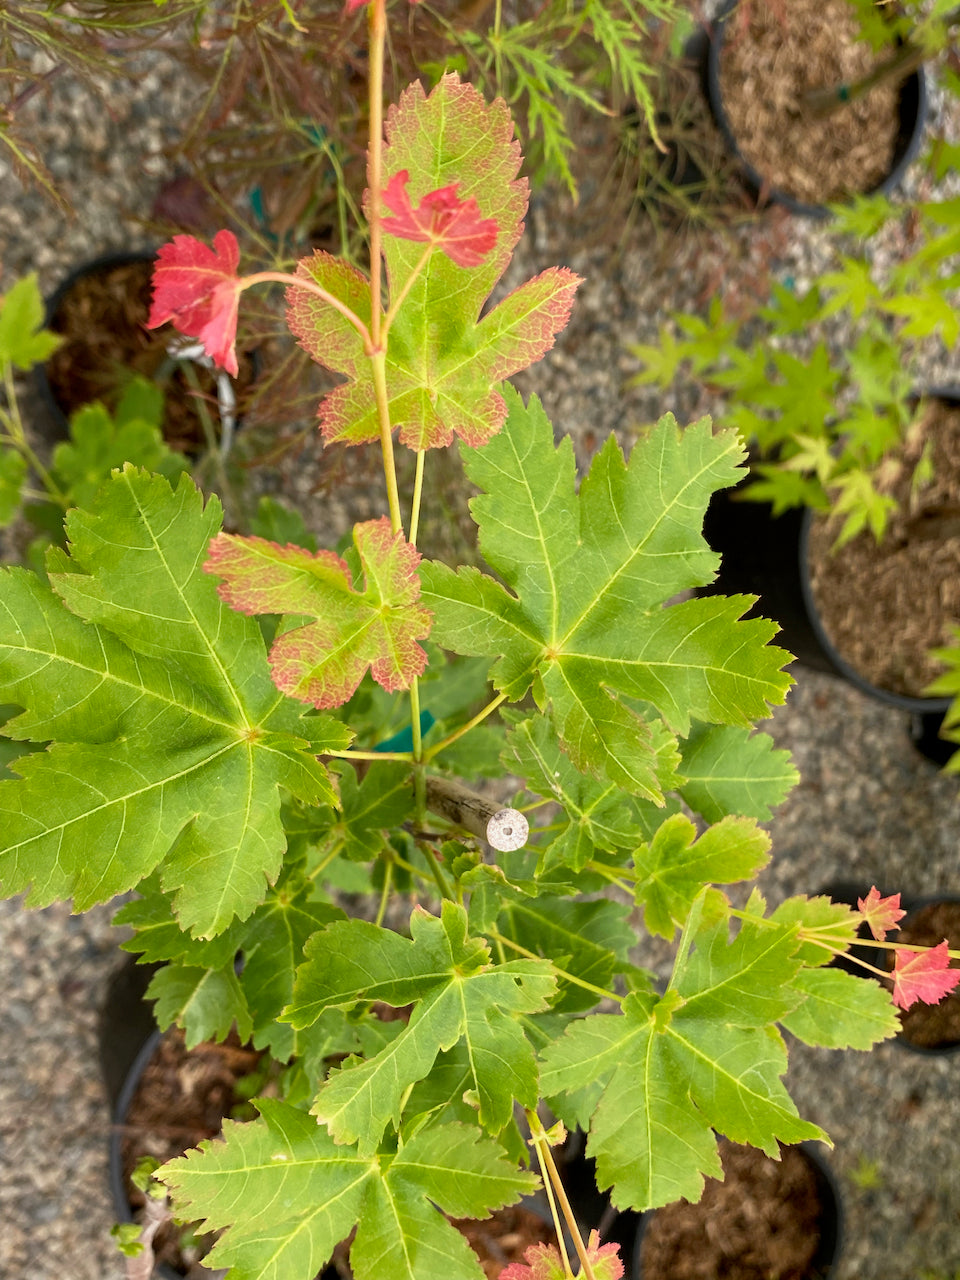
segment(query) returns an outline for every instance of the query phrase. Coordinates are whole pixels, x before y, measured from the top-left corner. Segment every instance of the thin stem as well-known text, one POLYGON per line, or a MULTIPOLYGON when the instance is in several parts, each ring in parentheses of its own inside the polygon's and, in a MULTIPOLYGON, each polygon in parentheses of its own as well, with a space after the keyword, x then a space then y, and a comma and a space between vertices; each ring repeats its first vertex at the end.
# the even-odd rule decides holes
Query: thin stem
POLYGON ((443 899, 455 900, 454 895, 447 883, 434 851, 427 844, 421 845, 421 850, 427 862, 434 880, 443 899))
POLYGON ((545 1138, 533 1137, 533 1146, 540 1167, 541 1175, 551 1214, 564 1269, 565 1276, 572 1276, 572 1271, 566 1247, 566 1243, 559 1219, 555 1193, 553 1187, 541 1149, 541 1144, 546 1142, 545 1138))
POLYGON ((357 331, 363 340, 365 351, 369 354, 376 345, 371 332, 359 317, 345 304, 314 281, 290 273, 275 271, 262 271, 241 278, 241 287, 245 289, 255 284, 267 282, 279 282, 291 287, 296 287, 313 294, 338 311, 357 331))
MULTIPOLYGON (((597 1280, 591 1263, 574 1214, 551 1152, 548 1140, 536 1112, 526 1111, 527 1118, 540 1163, 554 1189, 581 1263, 581 1275, 587 1280, 597 1280)), ((564 1263, 569 1275, 569 1263, 563 1250, 564 1263)))
POLYGON ((415 473, 408 541, 412 546, 416 546, 418 536, 424 474, 425 450, 418 450, 416 457, 416 469, 415 473))
POLYGON ((392 859, 386 862, 385 870, 384 881, 377 913, 375 920, 375 925, 380 928, 385 915, 392 887, 394 870, 394 864, 392 859))
POLYGON ((321 753, 324 757, 373 761, 394 760, 412 762, 412 756, 410 752, 364 751, 345 749, 343 750, 329 750, 321 753))
POLYGON ((507 693, 501 693, 489 703, 469 721, 427 750, 424 754, 424 762, 428 763, 441 751, 464 735, 483 721, 507 699, 507 693))
POLYGON ((338 841, 331 852, 321 860, 321 862, 307 875, 307 879, 313 881, 319 875, 339 856, 343 846, 343 841, 338 841))
POLYGON ((50 499, 66 510, 70 504, 67 497, 28 442, 20 413, 12 362, 4 367, 4 382, 8 408, 4 418, 5 425, 11 442, 23 456, 40 480, 50 499))
POLYGON ((422 759, 423 751, 421 728, 421 715, 418 680, 415 676, 411 682, 409 694, 410 698, 411 716, 412 751, 414 768, 415 819, 418 825, 422 825, 426 809, 426 784, 422 759))
POLYGON ((385 0, 372 0, 369 9, 370 50, 369 55, 369 134, 367 168, 369 199, 371 306, 371 334, 375 351, 380 348, 382 340, 381 321, 381 217, 383 118, 383 84, 384 50, 386 29, 385 0))
MULTIPOLYGON (((623 997, 612 991, 601 988, 574 975, 551 962, 556 973, 564 979, 602 998, 610 998, 619 1003, 623 1003, 623 997)), ((531 951, 496 931, 489 931, 486 935, 498 943, 505 946, 529 959, 540 960, 544 958, 531 951)))
POLYGON ((380 431, 380 439, 383 457, 383 463, 392 530, 395 535, 402 532, 402 521, 391 427, 385 365, 386 356, 384 351, 377 351, 370 356, 380 431))

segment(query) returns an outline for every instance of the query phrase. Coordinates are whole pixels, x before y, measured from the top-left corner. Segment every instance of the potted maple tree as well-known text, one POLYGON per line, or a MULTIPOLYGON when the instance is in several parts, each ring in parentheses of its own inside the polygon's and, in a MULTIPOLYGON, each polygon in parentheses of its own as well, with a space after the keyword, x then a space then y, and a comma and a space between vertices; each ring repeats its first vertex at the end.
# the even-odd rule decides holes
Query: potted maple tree
MULTIPOLYGON (((484 310, 521 232, 527 193, 509 111, 449 74, 428 94, 414 83, 382 119, 385 2, 369 6, 368 271, 320 251, 292 272, 239 274, 239 245, 228 230, 208 244, 180 235, 158 255, 151 324, 172 323, 229 366, 242 293, 268 280, 285 285, 290 328, 309 355, 344 378, 319 408, 328 444, 381 444, 385 514, 358 523, 343 550, 312 550, 290 524, 284 540, 223 532, 220 500, 127 464, 66 518, 66 546, 48 553, 46 579, 15 566, 0 574, 0 699, 21 709, 4 727, 9 740, 49 745, 13 761, 18 776, 0 785, 0 884, 32 907, 71 897, 77 910, 135 890, 116 918, 134 931, 127 948, 160 966, 148 988, 161 1026, 179 1025, 189 1043, 237 1032, 282 1068, 250 1121, 227 1120, 222 1135, 157 1170, 176 1215, 220 1234, 205 1264, 244 1277, 312 1280, 344 1240, 356 1278, 478 1280, 477 1259, 448 1219, 487 1217, 544 1181, 559 1240, 530 1274, 614 1278, 621 1264, 608 1244, 582 1237, 552 1151, 570 1127, 583 1127, 599 1185, 619 1208, 640 1210, 699 1195, 706 1178, 721 1175, 717 1134, 767 1150, 826 1135, 799 1114, 782 1081, 788 1058, 781 1028, 812 1044, 865 1049, 897 1029, 888 991, 827 966, 852 945, 864 913, 821 897, 794 897, 771 911, 757 890, 735 907, 725 887, 754 877, 769 855, 764 822, 797 777, 787 756, 753 726, 787 695, 789 654, 771 645, 774 623, 742 617, 751 597, 691 597, 718 569, 701 527, 712 492, 738 482, 745 454, 736 433, 702 420, 681 431, 669 414, 626 457, 611 437, 579 485, 569 440, 559 443, 538 400, 524 401, 503 379, 543 355, 566 320, 579 280, 564 267, 547 270, 484 310), (484 568, 427 559, 419 542, 431 452, 459 436, 484 568), (646 931, 675 945, 666 985, 632 961, 640 907, 646 931), (481 774, 520 778, 521 794, 485 794, 468 785, 481 774), (401 497, 394 457, 401 447, 414 453, 412 492, 401 497)), ((940 947, 926 953, 944 991, 957 979, 940 947)), ((898 963, 895 988, 907 998, 930 991, 898 963)), ((128 1247, 148 1257, 150 1223, 128 1247)), ((889 901, 867 907, 882 928, 889 901)))
POLYGON ((893 191, 919 153, 928 105, 923 63, 950 46, 956 15, 908 4, 895 10, 871 0, 796 0, 787 7, 768 0, 727 0, 712 27, 706 72, 707 91, 711 109, 730 150, 739 160, 748 186, 762 199, 772 199, 796 214, 824 218, 830 216, 830 205, 860 195, 893 191))

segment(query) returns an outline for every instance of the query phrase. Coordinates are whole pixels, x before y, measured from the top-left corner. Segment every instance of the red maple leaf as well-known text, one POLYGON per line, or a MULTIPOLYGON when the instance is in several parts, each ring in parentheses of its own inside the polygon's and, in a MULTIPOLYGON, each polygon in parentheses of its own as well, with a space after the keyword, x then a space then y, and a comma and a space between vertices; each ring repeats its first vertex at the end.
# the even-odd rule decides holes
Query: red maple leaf
POLYGON ((235 348, 239 294, 243 286, 238 275, 239 250, 236 238, 230 230, 220 230, 215 235, 212 249, 193 236, 179 235, 159 249, 153 277, 154 295, 147 328, 155 328, 170 321, 180 333, 199 339, 210 357, 235 378, 239 373, 235 348))
POLYGON ((269 657, 273 681, 282 692, 323 709, 340 706, 350 698, 368 668, 375 680, 390 692, 406 688, 426 667, 426 654, 415 641, 428 635, 433 616, 420 605, 419 554, 399 533, 394 536, 387 518, 355 525, 353 538, 365 582, 355 587, 347 563, 331 551, 312 552, 293 545, 283 546, 262 538, 220 534, 211 541, 204 569, 222 579, 217 593, 231 607, 246 614, 295 614, 312 620, 286 631, 274 642, 269 657))
POLYGON ((407 170, 402 170, 392 176, 383 192, 383 202, 397 216, 383 219, 382 226, 384 231, 400 238, 437 245, 455 264, 466 268, 478 266, 496 245, 498 229, 497 220, 481 218, 477 202, 472 196, 461 201, 456 194, 460 183, 453 183, 425 194, 414 210, 406 190, 409 174, 407 170))
POLYGON ((907 1009, 918 1000, 928 1004, 937 1004, 955 988, 960 979, 960 969, 951 969, 947 939, 935 947, 920 951, 901 948, 896 951, 893 974, 893 1003, 903 1009, 907 1009))
MULTIPOLYGON (((526 1263, 511 1263, 501 1271, 498 1280, 565 1280, 567 1275, 557 1246, 540 1243, 529 1247, 525 1252, 526 1263)), ((590 1235, 586 1250, 596 1280, 620 1280, 624 1272, 623 1264, 619 1256, 617 1244, 611 1242, 599 1247, 599 1233, 595 1229, 590 1235)))
POLYGON ((900 893, 883 898, 874 885, 865 898, 858 899, 858 907, 864 921, 869 927, 874 938, 879 941, 884 941, 887 931, 898 928, 898 923, 907 913, 900 908, 900 893))

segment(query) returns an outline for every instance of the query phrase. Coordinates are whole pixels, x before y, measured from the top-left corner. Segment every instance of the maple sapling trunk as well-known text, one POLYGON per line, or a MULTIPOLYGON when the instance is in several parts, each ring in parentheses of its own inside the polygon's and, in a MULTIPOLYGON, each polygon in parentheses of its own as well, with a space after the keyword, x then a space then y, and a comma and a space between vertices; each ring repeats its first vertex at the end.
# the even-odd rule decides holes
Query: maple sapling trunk
POLYGON ((429 777, 426 782, 426 800, 427 808, 486 841, 498 852, 510 852, 523 848, 529 832, 528 820, 516 809, 499 807, 456 781, 438 777, 429 777))

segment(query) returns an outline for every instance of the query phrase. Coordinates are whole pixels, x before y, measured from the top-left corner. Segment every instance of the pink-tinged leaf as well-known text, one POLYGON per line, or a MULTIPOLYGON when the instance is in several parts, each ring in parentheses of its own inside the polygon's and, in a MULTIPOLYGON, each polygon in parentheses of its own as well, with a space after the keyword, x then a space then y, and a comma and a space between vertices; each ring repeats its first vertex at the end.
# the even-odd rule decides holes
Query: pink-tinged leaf
POLYGON ((383 193, 383 202, 395 216, 383 219, 382 228, 388 234, 417 242, 431 244, 440 249, 457 265, 466 268, 477 267, 496 245, 497 225, 493 219, 481 217, 477 201, 472 197, 461 201, 457 194, 459 183, 453 183, 425 194, 415 210, 406 191, 409 175, 405 169, 391 177, 383 193))
POLYGON ((149 329, 171 322, 180 333, 199 339, 210 357, 234 377, 239 373, 235 348, 238 304, 242 283, 238 274, 239 250, 236 238, 228 229, 216 232, 212 249, 191 235, 179 235, 159 249, 153 277, 153 300, 147 323, 149 329))
MULTIPOLYGON (((548 271, 519 287, 480 320, 487 299, 502 274, 521 234, 527 203, 527 182, 517 177, 521 157, 510 114, 503 101, 487 105, 476 90, 448 74, 427 97, 418 82, 409 87, 387 115, 384 171, 392 174, 389 199, 402 195, 413 219, 432 195, 443 205, 454 187, 458 204, 476 208, 476 218, 495 227, 494 243, 478 265, 466 271, 445 254, 435 254, 413 282, 389 331, 386 370, 389 415, 402 443, 417 451, 449 444, 455 434, 472 446, 487 442, 502 426, 506 410, 498 387, 502 380, 544 356, 567 321, 579 278, 565 268, 548 271), (404 172, 413 175, 407 184, 397 182, 404 172)), ((359 341, 348 325, 301 291, 289 290, 289 326, 311 358, 348 379, 326 398, 319 411, 323 438, 355 445, 379 438, 379 424, 374 394, 359 341)), ((420 243, 392 235, 383 240, 390 294, 396 297, 406 286, 424 253, 420 243)), ((368 320, 351 290, 368 285, 359 273, 348 283, 344 275, 331 284, 333 269, 316 256, 299 267, 346 302, 368 320)))
POLYGON ((900 908, 900 893, 883 898, 874 885, 865 898, 858 899, 858 907, 864 921, 869 927, 873 937, 879 941, 883 941, 888 931, 898 928, 898 923, 907 913, 900 908))
MULTIPOLYGON (((511 1263, 500 1272, 499 1280, 566 1280, 567 1275, 557 1246, 540 1243, 529 1247, 525 1253, 526 1263, 511 1263)), ((590 1235, 587 1247, 587 1254, 596 1280, 621 1280, 625 1269, 618 1253, 618 1246, 611 1242, 599 1247, 599 1234, 595 1229, 590 1235)), ((584 1274, 581 1268, 580 1277, 584 1274)))
POLYGON ((426 667, 426 655, 416 641, 428 635, 433 616, 420 605, 419 554, 383 519, 356 525, 353 536, 364 580, 361 586, 353 584, 347 563, 330 551, 310 552, 300 547, 279 545, 261 538, 220 534, 211 541, 205 570, 222 578, 218 593, 230 607, 247 614, 292 614, 312 620, 281 633, 269 651, 273 681, 282 692, 323 709, 341 705, 349 699, 369 667, 373 678, 390 692, 406 688, 426 667))
POLYGON ((893 1003, 903 1009, 907 1009, 914 1003, 918 1001, 933 1005, 952 992, 960 980, 960 969, 951 969, 947 939, 935 947, 920 951, 901 948, 896 951, 893 975, 893 1003))

